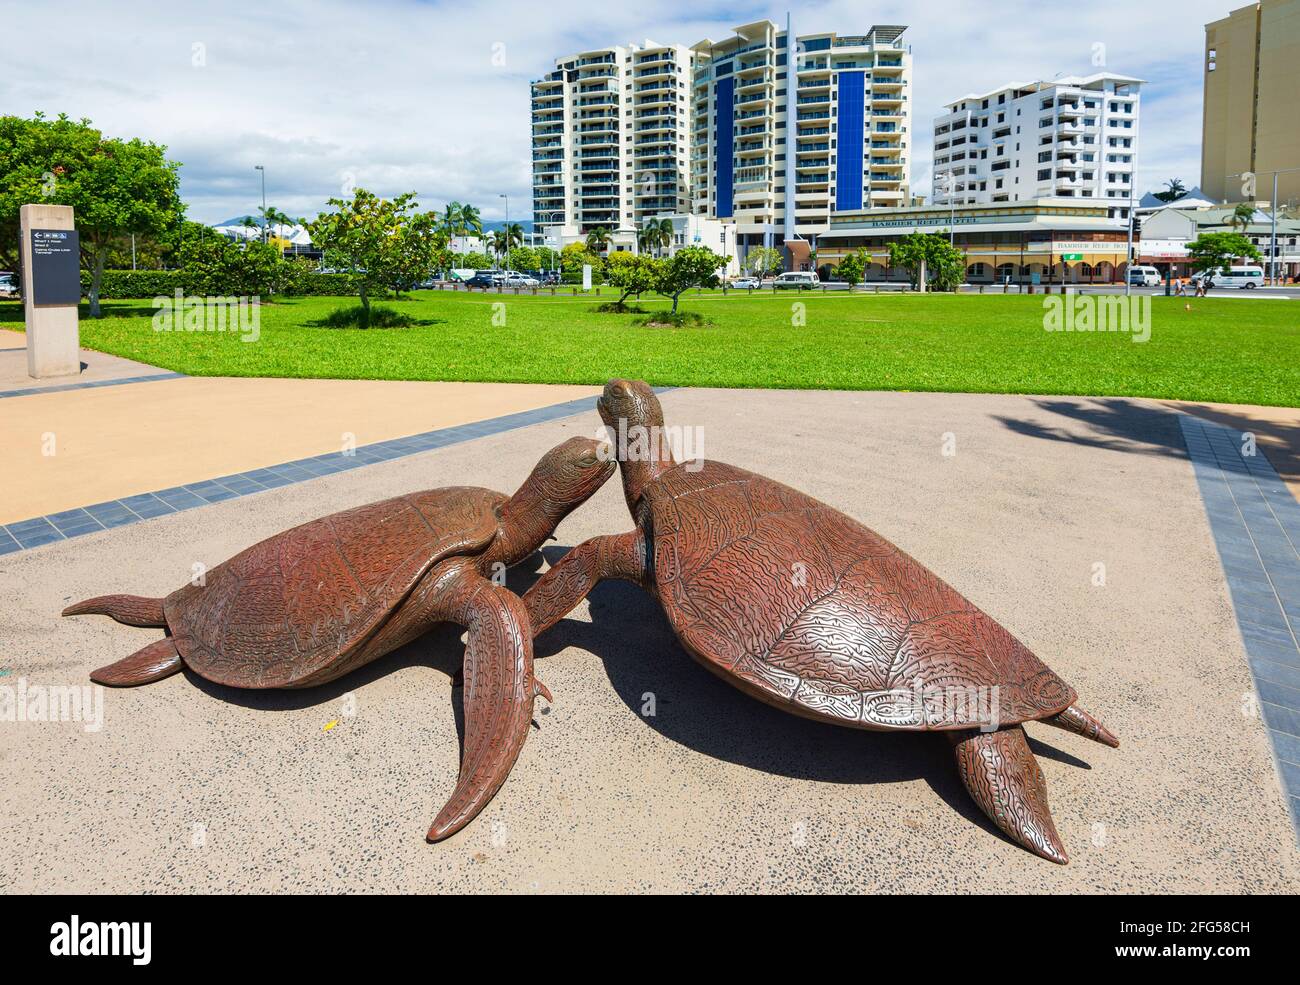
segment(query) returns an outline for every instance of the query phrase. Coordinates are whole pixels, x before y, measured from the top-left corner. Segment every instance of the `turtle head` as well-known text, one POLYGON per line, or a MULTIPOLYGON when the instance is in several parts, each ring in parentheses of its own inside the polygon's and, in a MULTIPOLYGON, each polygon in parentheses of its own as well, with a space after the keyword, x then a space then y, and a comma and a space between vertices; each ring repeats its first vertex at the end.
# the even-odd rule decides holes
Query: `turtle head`
POLYGON ((662 408, 652 389, 645 382, 621 379, 614 379, 607 383, 597 405, 601 418, 607 426, 617 431, 621 426, 627 430, 637 427, 647 428, 657 426, 662 428, 664 422, 662 408))
POLYGON ((606 442, 597 439, 575 436, 552 449, 543 456, 521 487, 501 508, 501 529, 507 564, 517 563, 537 551, 564 518, 593 495, 613 474, 617 463, 606 442))
POLYGON ((645 381, 615 379, 608 382, 596 404, 600 415, 610 433, 610 439, 615 443, 628 507, 633 516, 637 516, 637 504, 647 486, 651 484, 665 468, 675 463, 671 447, 666 438, 662 408, 656 395, 645 381))

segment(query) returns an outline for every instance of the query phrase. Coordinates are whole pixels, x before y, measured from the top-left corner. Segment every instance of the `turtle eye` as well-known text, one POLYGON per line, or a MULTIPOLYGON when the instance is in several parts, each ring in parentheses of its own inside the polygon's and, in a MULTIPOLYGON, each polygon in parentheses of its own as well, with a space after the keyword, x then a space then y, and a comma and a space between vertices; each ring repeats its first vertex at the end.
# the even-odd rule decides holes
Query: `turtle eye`
POLYGON ((617 384, 611 387, 611 396, 618 397, 622 397, 626 396, 626 391, 621 384, 617 384))
POLYGON ((597 464, 598 460, 597 456, 593 454, 589 454, 584 456, 578 460, 578 466, 582 468, 589 468, 597 464))

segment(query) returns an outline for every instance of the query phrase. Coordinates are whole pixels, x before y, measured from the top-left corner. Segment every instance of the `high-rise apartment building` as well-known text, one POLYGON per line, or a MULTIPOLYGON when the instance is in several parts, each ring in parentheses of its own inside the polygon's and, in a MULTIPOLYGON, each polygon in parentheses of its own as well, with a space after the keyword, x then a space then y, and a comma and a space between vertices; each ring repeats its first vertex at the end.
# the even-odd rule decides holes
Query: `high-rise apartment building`
POLYGON ((739 250, 812 238, 828 229, 831 212, 907 204, 911 137, 911 52, 901 39, 905 26, 873 26, 865 35, 798 34, 791 49, 792 28, 766 20, 737 27, 730 38, 702 41, 693 46, 696 62, 692 91, 694 123, 691 156, 692 212, 735 222, 739 250))
POLYGON ((1300 114, 1296 104, 1300 91, 1300 0, 1260 0, 1205 26, 1205 42, 1201 188, 1208 195, 1221 201, 1262 200, 1272 198, 1273 172, 1278 172, 1278 201, 1284 205, 1300 204, 1300 114), (1255 192, 1243 187, 1243 173, 1255 174, 1255 192))
POLYGON ((571 237, 602 227, 627 239, 646 217, 687 212, 689 201, 689 90, 694 57, 688 47, 647 42, 643 45, 618 46, 581 53, 557 60, 555 70, 531 84, 534 224, 571 237))
POLYGON ((557 60, 555 70, 532 84, 534 222, 560 240, 580 236, 601 225, 615 232, 615 245, 628 245, 647 217, 690 214, 733 224, 740 255, 756 245, 779 246, 788 240, 807 241, 828 229, 831 213, 874 207, 898 207, 908 204, 911 149, 911 54, 900 26, 874 26, 865 35, 798 34, 791 52, 791 29, 766 20, 735 28, 731 37, 684 46, 647 43, 588 51, 557 60))
POLYGON ((1137 163, 1141 80, 1106 72, 1083 77, 1064 77, 1052 81, 1010 85, 985 93, 968 95, 948 104, 934 122, 933 205, 978 205, 1052 198, 1078 198, 1107 201, 1109 216, 1127 220, 1137 163))

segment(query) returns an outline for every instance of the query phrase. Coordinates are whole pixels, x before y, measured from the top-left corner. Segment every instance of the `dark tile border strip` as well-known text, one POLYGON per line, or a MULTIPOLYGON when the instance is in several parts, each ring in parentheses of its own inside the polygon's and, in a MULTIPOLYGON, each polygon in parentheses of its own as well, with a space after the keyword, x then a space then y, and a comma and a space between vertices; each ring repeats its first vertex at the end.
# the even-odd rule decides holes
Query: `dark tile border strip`
POLYGON ((0 391, 0 399, 94 388, 99 388, 154 381, 186 378, 186 374, 175 372, 166 372, 157 374, 84 382, 79 382, 38 387, 0 391))
MULTIPOLYGON (((359 446, 349 456, 340 452, 330 453, 75 509, 0 525, 0 556, 96 532, 369 465, 387 461, 593 410, 595 398, 583 398, 485 420, 359 446)), ((668 392, 672 387, 655 388, 657 393, 668 392)))
POLYGON ((1263 718, 1271 740, 1282 785, 1300 841, 1300 506, 1262 452, 1244 456, 1243 432, 1182 413, 1179 420, 1226 577, 1263 718))

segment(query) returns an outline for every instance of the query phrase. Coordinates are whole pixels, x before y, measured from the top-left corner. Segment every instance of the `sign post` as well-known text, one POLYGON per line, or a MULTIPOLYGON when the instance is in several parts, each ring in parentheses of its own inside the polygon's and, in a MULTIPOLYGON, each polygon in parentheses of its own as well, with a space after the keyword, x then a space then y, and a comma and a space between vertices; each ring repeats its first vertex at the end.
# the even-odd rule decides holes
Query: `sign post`
POLYGON ((28 204, 20 208, 20 240, 28 375, 37 379, 79 374, 80 369, 78 306, 81 295, 79 245, 72 207, 28 204))

